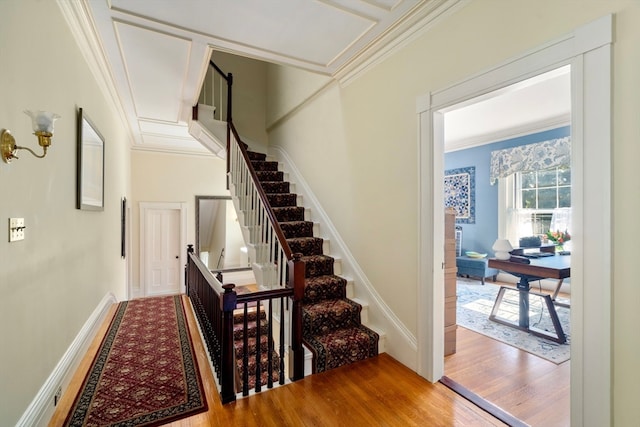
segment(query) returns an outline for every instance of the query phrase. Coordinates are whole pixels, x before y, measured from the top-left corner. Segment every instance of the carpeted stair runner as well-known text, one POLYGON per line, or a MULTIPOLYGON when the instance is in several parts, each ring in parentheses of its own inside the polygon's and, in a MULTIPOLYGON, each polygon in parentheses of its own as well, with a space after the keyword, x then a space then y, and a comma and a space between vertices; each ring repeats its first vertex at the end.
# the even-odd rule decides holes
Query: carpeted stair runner
POLYGON ((347 280, 334 274, 334 259, 323 252, 323 239, 313 236, 313 223, 304 219, 304 207, 297 206, 297 195, 290 192, 289 182, 284 181, 283 173, 278 170, 278 162, 266 161, 266 155, 249 151, 250 159, 282 230, 293 253, 303 253, 302 259, 306 265, 306 278, 303 302, 303 338, 305 343, 313 352, 313 372, 318 373, 377 355, 379 337, 377 333, 361 324, 361 305, 345 297, 347 280))
MULTIPOLYGON (((248 388, 252 389, 256 387, 257 357, 257 349, 260 348, 260 369, 261 385, 268 385, 268 379, 269 355, 268 322, 265 311, 261 304, 260 311, 260 318, 258 322, 258 312, 255 303, 248 303, 247 312, 247 331, 248 349, 247 353, 248 359, 248 388), (260 342, 258 343, 257 336, 260 329, 260 342)), ((244 304, 239 304, 237 309, 233 312, 234 326, 234 342, 237 372, 238 375, 237 380, 238 387, 241 387, 244 371, 244 320, 245 316, 244 309, 244 304)), ((279 381, 280 365, 280 359, 278 354, 273 347, 273 342, 271 342, 272 348, 272 358, 271 363, 273 368, 272 375, 272 380, 274 384, 279 381)), ((242 294, 250 292, 245 286, 238 286, 235 289, 238 294, 242 294)))

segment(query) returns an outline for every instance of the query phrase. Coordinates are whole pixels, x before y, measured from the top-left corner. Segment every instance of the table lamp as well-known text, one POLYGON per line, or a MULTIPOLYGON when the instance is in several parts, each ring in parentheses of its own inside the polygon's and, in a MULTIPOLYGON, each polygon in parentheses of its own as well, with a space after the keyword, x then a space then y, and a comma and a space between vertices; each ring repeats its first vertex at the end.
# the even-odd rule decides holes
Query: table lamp
POLYGON ((508 239, 497 239, 491 248, 495 251, 495 258, 501 260, 507 260, 511 257, 510 253, 513 249, 508 239))

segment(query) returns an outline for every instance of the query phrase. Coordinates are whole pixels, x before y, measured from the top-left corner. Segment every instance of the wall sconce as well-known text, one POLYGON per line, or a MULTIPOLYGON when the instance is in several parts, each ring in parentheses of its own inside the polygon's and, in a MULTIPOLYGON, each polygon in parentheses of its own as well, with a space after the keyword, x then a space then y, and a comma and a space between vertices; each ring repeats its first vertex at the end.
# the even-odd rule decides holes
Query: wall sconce
POLYGON ((495 258, 501 260, 506 260, 510 259, 510 253, 513 249, 512 245, 510 244, 509 240, 505 239, 497 239, 491 248, 495 251, 495 258))
POLYGON ((14 153, 19 149, 24 149, 28 151, 37 158, 44 158, 47 152, 47 148, 51 145, 51 139, 53 135, 54 123, 56 119, 60 118, 59 114, 42 111, 32 112, 28 110, 24 112, 31 117, 34 133, 38 138, 38 143, 43 149, 43 154, 39 155, 29 148, 16 145, 15 140, 10 131, 5 128, 0 134, 0 151, 2 158, 5 163, 10 163, 12 159, 19 159, 14 153))

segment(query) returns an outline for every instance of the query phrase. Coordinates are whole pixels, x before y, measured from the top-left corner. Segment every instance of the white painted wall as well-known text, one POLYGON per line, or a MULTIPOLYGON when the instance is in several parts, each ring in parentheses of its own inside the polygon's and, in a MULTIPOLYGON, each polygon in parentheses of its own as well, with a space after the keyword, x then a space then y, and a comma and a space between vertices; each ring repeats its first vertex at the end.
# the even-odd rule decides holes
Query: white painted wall
POLYGON ((227 200, 210 200, 214 203, 215 209, 214 217, 215 221, 212 226, 211 238, 208 245, 211 256, 210 256, 208 265, 209 269, 216 269, 222 249, 225 248, 226 232, 226 208, 227 200))
POLYGON ((263 62, 218 51, 213 51, 211 59, 226 73, 232 73, 234 81, 232 87, 233 107, 233 122, 241 137, 256 151, 265 151, 268 141, 268 136, 265 130, 266 82, 266 64, 263 62))
POLYGON ((21 0, 0 2, 0 49, 3 65, 0 71, 0 128, 10 129, 18 144, 41 150, 32 132, 30 119, 22 111, 42 109, 58 113, 61 117, 56 123, 52 145, 45 159, 36 159, 23 150, 17 155, 21 158, 8 165, 0 161, 0 321, 0 336, 2 340, 0 355, 0 425, 15 425, 93 311, 108 293, 113 293, 119 300, 125 297, 126 265, 120 256, 120 199, 128 195, 130 178, 129 137, 113 105, 104 97, 78 48, 56 3, 52 1, 21 0), (81 106, 105 138, 105 209, 101 213, 75 210, 76 166, 76 109, 81 106), (7 243, 7 221, 8 217, 23 217, 27 228, 25 241, 7 243))
MULTIPOLYGON (((131 162, 132 195, 131 199, 132 217, 132 297, 140 295, 140 284, 139 267, 140 263, 139 252, 140 245, 139 238, 139 202, 187 202, 187 244, 195 244, 195 195, 226 196, 230 194, 226 188, 226 160, 211 156, 201 156, 179 155, 155 152, 141 151, 132 151, 131 162)), ((210 262, 217 262, 217 254, 210 253, 210 262)))
POLYGON ((268 129, 276 125, 278 121, 283 119, 294 111, 305 102, 309 100, 324 87, 333 80, 325 75, 317 74, 300 69, 274 64, 268 64, 266 77, 267 87, 267 100, 266 123, 268 129))
MULTIPOLYGON (((569 32, 573 29, 609 13, 615 13, 613 109, 614 113, 613 172, 614 189, 612 230, 614 253, 634 253, 640 233, 640 226, 636 218, 640 203, 636 169, 640 151, 637 117, 640 113, 640 99, 631 88, 636 87, 640 66, 637 42, 640 38, 640 3, 632 0, 611 0, 512 2, 501 0, 469 1, 465 7, 361 75, 345 87, 335 84, 289 114, 278 111, 282 119, 270 129, 270 143, 284 148, 303 175, 376 290, 410 331, 416 333, 416 304, 418 231, 417 226, 418 197, 416 97, 443 88, 569 32)), ((613 409, 615 425, 631 425, 636 422, 636 398, 640 393, 640 372, 636 367, 640 349, 640 341, 634 327, 640 322, 640 291, 633 266, 621 257, 614 257, 613 326, 613 409)), ((278 84, 283 91, 282 102, 270 99, 268 106, 290 105, 289 99, 305 99, 310 91, 303 85, 278 84)), ((415 355, 395 355, 390 347, 387 352, 402 360, 415 361, 415 355)), ((585 244, 598 244, 600 236, 592 235, 585 244)), ((270 75, 269 82, 280 81, 276 76, 270 75)), ((315 76, 310 74, 308 80, 312 86, 315 76)), ((269 96, 280 97, 270 88, 269 96)))

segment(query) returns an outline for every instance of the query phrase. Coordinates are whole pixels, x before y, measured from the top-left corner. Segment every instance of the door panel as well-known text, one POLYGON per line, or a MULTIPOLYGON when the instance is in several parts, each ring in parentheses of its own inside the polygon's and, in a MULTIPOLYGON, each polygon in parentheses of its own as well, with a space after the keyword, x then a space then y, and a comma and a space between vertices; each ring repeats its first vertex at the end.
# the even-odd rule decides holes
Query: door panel
POLYGON ((145 246, 146 259, 145 265, 146 270, 145 296, 180 293, 180 287, 180 231, 181 213, 179 209, 147 209, 145 219, 146 239, 145 246))

